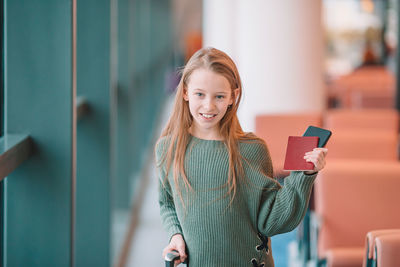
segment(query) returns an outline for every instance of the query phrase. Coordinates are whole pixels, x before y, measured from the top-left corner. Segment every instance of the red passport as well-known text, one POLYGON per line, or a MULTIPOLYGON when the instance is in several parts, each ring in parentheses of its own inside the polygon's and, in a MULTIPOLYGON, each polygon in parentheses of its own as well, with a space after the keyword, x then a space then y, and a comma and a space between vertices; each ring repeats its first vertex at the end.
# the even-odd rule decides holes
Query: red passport
POLYGON ((284 170, 291 171, 305 171, 314 169, 314 164, 311 162, 307 162, 304 158, 305 152, 309 152, 318 147, 319 137, 315 136, 289 136, 288 141, 285 160, 284 165, 284 170))

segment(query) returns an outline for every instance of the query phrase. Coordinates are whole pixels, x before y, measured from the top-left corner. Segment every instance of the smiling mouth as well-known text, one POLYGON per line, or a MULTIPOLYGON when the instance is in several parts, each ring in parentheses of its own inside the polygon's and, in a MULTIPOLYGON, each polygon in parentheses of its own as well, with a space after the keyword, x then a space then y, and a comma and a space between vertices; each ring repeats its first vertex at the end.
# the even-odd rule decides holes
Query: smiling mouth
POLYGON ((208 119, 212 118, 216 116, 216 114, 208 114, 200 113, 201 116, 207 119, 208 119))

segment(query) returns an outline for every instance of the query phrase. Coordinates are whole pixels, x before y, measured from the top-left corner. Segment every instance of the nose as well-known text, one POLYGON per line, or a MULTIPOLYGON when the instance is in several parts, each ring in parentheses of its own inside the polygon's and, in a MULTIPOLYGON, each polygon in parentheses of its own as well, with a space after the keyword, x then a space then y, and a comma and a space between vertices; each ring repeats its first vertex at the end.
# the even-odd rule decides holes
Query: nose
POLYGON ((203 104, 204 104, 204 108, 208 110, 206 111, 211 111, 213 110, 215 106, 214 99, 210 98, 206 98, 203 104))

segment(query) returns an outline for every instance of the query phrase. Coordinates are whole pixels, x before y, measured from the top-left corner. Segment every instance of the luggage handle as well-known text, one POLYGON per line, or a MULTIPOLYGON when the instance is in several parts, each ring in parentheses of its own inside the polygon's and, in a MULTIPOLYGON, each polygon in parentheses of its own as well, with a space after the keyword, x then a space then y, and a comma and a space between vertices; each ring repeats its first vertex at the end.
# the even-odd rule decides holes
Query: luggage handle
MULTIPOLYGON (((174 263, 178 258, 179 260, 180 255, 179 255, 178 251, 174 250, 171 252, 167 253, 164 259, 165 261, 165 266, 168 267, 174 267, 174 263)), ((187 259, 182 263, 185 264, 188 266, 189 266, 188 261, 187 259)))

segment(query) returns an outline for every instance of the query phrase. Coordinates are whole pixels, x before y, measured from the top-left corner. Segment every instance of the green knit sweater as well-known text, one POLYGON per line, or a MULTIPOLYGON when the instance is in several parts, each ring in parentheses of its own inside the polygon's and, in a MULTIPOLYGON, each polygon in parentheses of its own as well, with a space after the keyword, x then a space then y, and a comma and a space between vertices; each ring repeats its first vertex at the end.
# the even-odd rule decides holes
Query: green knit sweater
MULTIPOLYGON (((159 166, 159 203, 163 226, 168 233, 170 239, 176 233, 182 234, 186 243, 190 267, 254 266, 250 261, 255 258, 259 264, 263 263, 267 266, 274 266, 271 253, 266 254, 266 249, 257 250, 256 246, 263 244, 259 234, 270 237, 274 235, 291 231, 300 223, 306 211, 313 183, 317 175, 306 175, 302 172, 293 172, 284 179, 284 187, 272 179, 272 165, 268 150, 263 144, 239 142, 239 150, 245 160, 243 161, 245 177, 240 177, 237 187, 237 192, 233 202, 229 207, 230 196, 225 197, 227 190, 226 184, 228 175, 228 152, 222 141, 200 139, 192 136, 187 148, 185 158, 185 171, 194 192, 188 191, 179 183, 185 206, 183 206, 175 187, 172 175, 172 169, 166 180, 165 166, 159 166)), ((156 146, 156 162, 160 163, 166 144, 167 138, 162 138, 156 146)))

